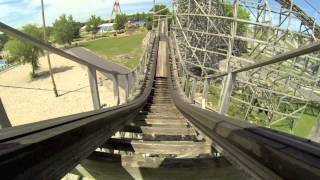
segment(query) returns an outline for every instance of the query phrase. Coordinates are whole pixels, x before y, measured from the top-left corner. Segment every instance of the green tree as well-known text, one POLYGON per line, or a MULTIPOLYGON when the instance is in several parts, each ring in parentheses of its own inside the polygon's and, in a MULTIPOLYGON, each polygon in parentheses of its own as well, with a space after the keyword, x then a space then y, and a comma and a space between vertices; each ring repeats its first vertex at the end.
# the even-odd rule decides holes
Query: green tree
POLYGON ((169 7, 168 9, 167 6, 163 4, 158 4, 156 5, 149 11, 153 12, 155 9, 155 13, 158 15, 169 15, 170 13, 169 7))
POLYGON ((73 26, 73 37, 76 38, 80 38, 80 32, 81 26, 82 26, 80 22, 73 21, 72 24, 73 22, 72 28, 73 26))
POLYGON ((147 15, 144 11, 141 15, 142 20, 145 20, 147 17, 147 15))
POLYGON ((141 14, 139 13, 138 12, 135 16, 135 21, 137 21, 141 20, 141 14))
POLYGON ((3 33, 1 34, 0 35, 0 52, 2 50, 5 44, 8 40, 9 39, 7 35, 3 33))
POLYGON ((152 30, 153 22, 153 17, 150 13, 149 16, 148 14, 145 20, 145 22, 147 30, 152 30))
POLYGON ((117 30, 121 30, 125 28, 125 24, 127 23, 127 18, 126 14, 120 13, 122 14, 117 14, 116 18, 115 19, 114 29, 117 30))
POLYGON ((60 44, 71 44, 72 41, 76 38, 80 36, 79 32, 80 28, 80 23, 77 23, 70 14, 67 19, 66 15, 62 14, 53 24, 52 31, 52 35, 55 41, 60 44))
MULTIPOLYGON (((30 63, 32 67, 31 77, 33 78, 36 77, 36 71, 40 68, 38 60, 39 56, 43 54, 43 50, 33 45, 14 38, 11 38, 5 45, 4 50, 8 52, 6 55, 6 59, 10 62, 20 62, 25 64, 26 63, 30 63)), ((29 24, 24 26, 23 25, 22 31, 27 34, 37 39, 42 40, 43 36, 43 32, 42 28, 40 28, 34 25, 29 24)))
MULTIPOLYGON (((250 12, 245 8, 240 6, 237 11, 237 18, 239 19, 248 20, 249 22, 250 18, 250 12)), ((235 40, 235 49, 236 47, 239 51, 239 53, 243 52, 243 53, 247 52, 247 42, 242 40, 235 40)), ((244 35, 248 30, 248 23, 241 22, 237 22, 237 34, 240 35, 244 35)), ((224 4, 224 11, 225 15, 229 17, 233 17, 233 4, 227 3, 228 4, 224 4)))
MULTIPOLYGON (((162 4, 158 4, 154 6, 150 11, 151 12, 155 12, 156 15, 171 15, 171 13, 169 9, 166 5, 162 4)), ((153 23, 154 23, 154 24, 156 28, 158 25, 158 23, 157 16, 154 21, 154 22, 153 22, 153 17, 152 20, 151 25, 150 25, 150 20, 149 22, 148 20, 149 24, 147 22, 147 29, 149 29, 149 30, 153 28, 149 28, 151 27, 150 26, 152 27, 153 23)), ((171 22, 172 21, 170 18, 168 21, 168 25, 170 28, 171 22)))
MULTIPOLYGON (((239 19, 247 20, 250 20, 250 13, 247 9, 243 7, 239 7, 238 9, 237 16, 239 19)), ((231 4, 227 3, 229 4, 224 4, 224 9, 225 15, 229 17, 233 17, 233 4, 231 4)), ((245 33, 248 29, 248 23, 238 22, 237 31, 239 33, 245 33)))
POLYGON ((92 33, 93 37, 95 37, 99 30, 100 29, 99 26, 102 22, 102 19, 98 16, 92 15, 89 20, 86 24, 86 29, 87 31, 92 33))

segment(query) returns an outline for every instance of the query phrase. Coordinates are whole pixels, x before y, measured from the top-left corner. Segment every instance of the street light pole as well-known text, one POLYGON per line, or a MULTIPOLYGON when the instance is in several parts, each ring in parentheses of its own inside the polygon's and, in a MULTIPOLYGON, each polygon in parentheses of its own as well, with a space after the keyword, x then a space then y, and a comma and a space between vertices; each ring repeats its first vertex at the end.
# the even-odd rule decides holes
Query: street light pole
MULTIPOLYGON (((48 62, 48 64, 50 75, 52 82, 53 86, 53 90, 56 97, 58 97, 59 96, 57 90, 53 74, 51 63, 49 51, 46 51, 47 58, 48 62)), ((43 29, 44 33, 44 40, 47 44, 48 41, 46 33, 46 25, 45 21, 44 6, 43 0, 41 0, 42 12, 43 29)))

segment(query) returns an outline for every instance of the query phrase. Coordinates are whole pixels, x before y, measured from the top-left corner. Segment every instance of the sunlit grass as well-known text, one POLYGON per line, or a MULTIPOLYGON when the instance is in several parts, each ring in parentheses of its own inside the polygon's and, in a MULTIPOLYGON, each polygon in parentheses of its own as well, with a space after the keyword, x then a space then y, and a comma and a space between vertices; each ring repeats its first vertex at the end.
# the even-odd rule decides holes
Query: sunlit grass
POLYGON ((115 63, 126 67, 130 69, 133 69, 139 62, 141 56, 143 52, 143 44, 142 42, 146 35, 146 32, 140 32, 130 36, 117 37, 113 37, 101 39, 94 41, 87 42, 82 44, 81 45, 87 48, 108 60, 115 63))

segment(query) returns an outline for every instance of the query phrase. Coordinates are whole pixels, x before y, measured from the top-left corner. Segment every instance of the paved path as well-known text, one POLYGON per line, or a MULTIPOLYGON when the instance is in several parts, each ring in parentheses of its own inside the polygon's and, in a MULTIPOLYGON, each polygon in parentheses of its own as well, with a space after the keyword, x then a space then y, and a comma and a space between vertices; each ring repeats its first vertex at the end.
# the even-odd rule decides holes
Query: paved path
MULTIPOLYGON (((112 71, 116 73, 121 73, 121 74, 125 73, 129 73, 130 71, 129 69, 119 65, 113 63, 97 55, 91 51, 85 48, 81 47, 75 47, 77 48, 73 48, 66 50, 69 52, 73 54, 78 57, 79 57, 88 62, 99 67, 101 67, 110 71, 112 71)), ((125 86, 125 77, 119 77, 119 84, 121 88, 124 88, 125 86)), ((109 73, 103 73, 107 78, 113 80, 113 76, 109 73)), ((129 81, 131 81, 131 78, 129 78, 129 81)))

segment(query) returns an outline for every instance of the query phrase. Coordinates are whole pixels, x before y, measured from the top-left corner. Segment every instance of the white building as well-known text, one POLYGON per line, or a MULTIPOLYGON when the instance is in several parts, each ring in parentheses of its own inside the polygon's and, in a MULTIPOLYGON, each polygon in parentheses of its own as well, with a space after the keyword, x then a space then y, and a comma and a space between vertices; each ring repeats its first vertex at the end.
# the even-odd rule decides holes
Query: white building
POLYGON ((104 33, 105 32, 110 32, 114 31, 113 25, 115 24, 113 23, 106 23, 102 24, 99 26, 100 30, 100 32, 104 33))

